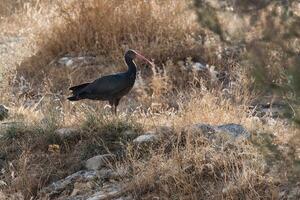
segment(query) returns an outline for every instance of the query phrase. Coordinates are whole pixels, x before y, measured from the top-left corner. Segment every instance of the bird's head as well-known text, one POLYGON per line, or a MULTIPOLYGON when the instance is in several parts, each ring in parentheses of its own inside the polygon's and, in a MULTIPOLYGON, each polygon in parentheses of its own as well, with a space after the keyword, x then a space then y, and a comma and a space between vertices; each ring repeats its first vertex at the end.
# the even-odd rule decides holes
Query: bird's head
POLYGON ((130 50, 132 49, 128 50, 125 54, 125 58, 131 59, 132 60, 136 58, 138 58, 148 63, 152 66, 154 66, 154 64, 146 58, 140 54, 138 53, 134 50, 130 50))

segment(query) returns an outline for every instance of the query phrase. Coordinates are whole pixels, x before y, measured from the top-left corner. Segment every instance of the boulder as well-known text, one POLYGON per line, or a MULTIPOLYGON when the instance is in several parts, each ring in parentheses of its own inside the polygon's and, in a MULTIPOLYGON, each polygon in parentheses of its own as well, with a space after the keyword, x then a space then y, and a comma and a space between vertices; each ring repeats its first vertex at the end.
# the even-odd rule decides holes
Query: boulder
POLYGON ((9 116, 8 112, 10 111, 3 105, 0 105, 0 121, 3 120, 9 116))
POLYGON ((86 165, 85 165, 87 169, 94 170, 98 170, 104 167, 106 167, 117 158, 116 157, 114 154, 105 154, 103 155, 98 155, 91 158, 86 161, 86 165))

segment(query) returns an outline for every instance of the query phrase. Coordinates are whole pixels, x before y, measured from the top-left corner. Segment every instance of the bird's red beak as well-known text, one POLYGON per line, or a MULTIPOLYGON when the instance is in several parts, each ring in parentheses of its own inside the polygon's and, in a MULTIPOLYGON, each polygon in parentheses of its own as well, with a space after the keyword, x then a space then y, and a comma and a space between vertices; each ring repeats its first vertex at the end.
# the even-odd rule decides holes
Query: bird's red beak
POLYGON ((147 62, 148 63, 152 66, 154 66, 154 63, 153 63, 143 56, 141 54, 137 53, 136 52, 136 57, 147 62))

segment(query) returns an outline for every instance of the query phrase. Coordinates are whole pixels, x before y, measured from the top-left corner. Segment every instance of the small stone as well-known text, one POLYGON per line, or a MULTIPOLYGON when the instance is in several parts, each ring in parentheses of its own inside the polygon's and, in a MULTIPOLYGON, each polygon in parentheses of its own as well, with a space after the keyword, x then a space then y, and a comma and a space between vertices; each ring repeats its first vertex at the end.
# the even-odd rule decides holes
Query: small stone
POLYGON ((202 64, 202 63, 197 62, 193 64, 192 67, 194 70, 199 71, 203 71, 208 69, 207 66, 202 64))
POLYGON ((65 66, 69 68, 75 68, 88 65, 94 65, 96 62, 96 57, 92 56, 80 56, 76 57, 66 56, 67 57, 63 57, 57 60, 57 63, 61 66, 65 66))
POLYGON ((57 61, 59 64, 64 65, 68 62, 70 58, 68 57, 63 57, 61 58, 57 61))
POLYGON ((3 120, 8 117, 8 110, 4 105, 0 105, 0 121, 3 120))
POLYGON ((105 155, 101 155, 95 156, 91 158, 86 161, 86 165, 85 165, 87 169, 96 170, 98 170, 102 168, 102 167, 106 167, 117 157, 113 154, 103 154, 105 155))
POLYGON ((73 60, 69 60, 64 64, 68 67, 69 67, 73 65, 74 61, 73 60))
POLYGON ((151 134, 144 134, 146 135, 141 135, 132 141, 136 144, 145 144, 154 143, 159 141, 159 137, 157 135, 151 134))

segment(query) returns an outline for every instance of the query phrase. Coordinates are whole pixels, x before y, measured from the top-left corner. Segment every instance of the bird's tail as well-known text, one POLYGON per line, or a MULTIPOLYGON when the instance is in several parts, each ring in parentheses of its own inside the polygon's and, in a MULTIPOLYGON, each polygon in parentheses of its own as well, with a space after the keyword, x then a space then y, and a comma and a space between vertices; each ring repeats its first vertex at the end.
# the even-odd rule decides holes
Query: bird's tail
POLYGON ((91 83, 85 83, 80 85, 74 86, 68 89, 72 91, 73 96, 69 97, 68 96, 68 100, 73 101, 77 101, 84 98, 80 97, 81 92, 82 94, 81 90, 82 90, 91 83))
POLYGON ((73 96, 66 98, 70 101, 77 101, 81 99, 77 96, 73 96))
POLYGON ((72 91, 73 95, 76 95, 79 91, 83 89, 91 83, 85 83, 80 85, 74 86, 68 89, 72 91))

